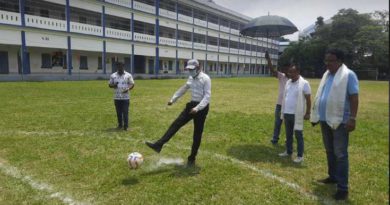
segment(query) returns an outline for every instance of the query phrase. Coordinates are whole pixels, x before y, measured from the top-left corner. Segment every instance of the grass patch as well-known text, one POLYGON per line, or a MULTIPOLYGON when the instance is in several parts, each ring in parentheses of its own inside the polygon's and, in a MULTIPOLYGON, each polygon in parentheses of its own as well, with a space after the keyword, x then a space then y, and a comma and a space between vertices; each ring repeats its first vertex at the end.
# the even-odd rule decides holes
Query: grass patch
MULTIPOLYGON (((336 187, 318 185, 313 181, 326 176, 327 170, 325 153, 319 126, 312 128, 306 121, 304 133, 305 145, 305 161, 299 167, 288 159, 281 159, 276 155, 285 149, 282 145, 274 146, 270 144, 273 127, 273 115, 277 94, 277 80, 273 78, 222 78, 212 80, 212 98, 196 168, 190 169, 176 165, 156 166, 160 158, 187 158, 192 141, 192 124, 183 127, 158 156, 144 145, 142 141, 159 139, 190 98, 189 94, 171 107, 165 105, 179 86, 185 83, 185 79, 137 80, 135 88, 131 94, 130 117, 130 132, 116 131, 116 119, 111 90, 104 81, 50 82, 20 82, 0 83, 0 160, 9 165, 18 168, 23 174, 43 183, 50 184, 57 191, 68 194, 76 200, 97 204, 320 204, 329 199, 336 187), (127 154, 136 150, 144 155, 146 161, 139 170, 128 170, 126 163, 127 154), (286 183, 298 185, 297 189, 289 187, 286 183), (266 176, 275 176, 287 183, 266 176)), ((384 82, 360 81, 360 103, 356 130, 350 136, 350 199, 345 203, 358 204, 388 204, 389 170, 388 84, 384 82)), ((34 189, 26 183, 0 171, 0 204, 62 204, 60 200, 47 197, 44 192, 34 189)), ((314 94, 317 89, 319 80, 309 80, 314 94)), ((283 129, 281 137, 283 143, 285 137, 283 129)))

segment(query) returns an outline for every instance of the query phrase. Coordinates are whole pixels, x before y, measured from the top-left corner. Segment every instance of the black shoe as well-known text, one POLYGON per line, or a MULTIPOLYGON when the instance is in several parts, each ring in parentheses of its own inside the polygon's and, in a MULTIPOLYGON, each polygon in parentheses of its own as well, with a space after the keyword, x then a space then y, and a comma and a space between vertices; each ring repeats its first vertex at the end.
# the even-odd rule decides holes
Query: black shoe
POLYGON ((162 147, 150 142, 145 142, 146 145, 155 151, 155 152, 160 153, 160 152, 162 148, 162 147))
POLYGON ((187 167, 194 167, 195 165, 195 160, 188 160, 187 163, 187 167))
POLYGON ((124 127, 124 129, 123 127, 124 131, 128 131, 128 127, 124 127))
POLYGON ((346 191, 338 190, 333 197, 335 200, 346 200, 348 197, 348 191, 346 191))
POLYGON ((317 182, 325 184, 335 184, 338 182, 336 180, 329 177, 328 178, 317 180, 317 182))
POLYGON ((120 125, 118 125, 116 129, 122 129, 122 126, 120 125))
POLYGON ((278 140, 271 139, 273 140, 269 141, 274 145, 277 145, 278 144, 278 140))

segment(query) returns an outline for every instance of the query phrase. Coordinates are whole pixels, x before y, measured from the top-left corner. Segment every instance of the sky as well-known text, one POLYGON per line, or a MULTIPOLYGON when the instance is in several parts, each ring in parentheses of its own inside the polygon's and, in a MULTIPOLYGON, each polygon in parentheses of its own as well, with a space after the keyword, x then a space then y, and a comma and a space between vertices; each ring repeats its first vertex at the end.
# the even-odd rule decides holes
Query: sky
MULTIPOLYGON (((297 26, 298 30, 301 31, 315 22, 318 16, 322 16, 325 20, 329 19, 336 14, 340 9, 347 8, 351 8, 356 10, 360 13, 368 13, 377 10, 389 10, 389 0, 212 0, 217 4, 250 17, 254 18, 270 14, 271 15, 276 15, 284 17, 290 20, 293 24, 297 26)), ((284 37, 294 41, 298 39, 299 31, 293 34, 284 36, 284 37)))

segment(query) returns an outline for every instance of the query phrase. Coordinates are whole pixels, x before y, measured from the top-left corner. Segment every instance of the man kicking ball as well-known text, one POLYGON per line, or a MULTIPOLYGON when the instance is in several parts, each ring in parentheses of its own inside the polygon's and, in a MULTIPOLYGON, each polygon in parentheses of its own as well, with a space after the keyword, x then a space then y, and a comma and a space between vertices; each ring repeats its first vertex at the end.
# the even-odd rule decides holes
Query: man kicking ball
POLYGON ((188 70, 190 75, 185 85, 178 89, 168 103, 169 106, 176 102, 179 98, 185 94, 188 89, 191 89, 192 94, 191 101, 187 103, 184 109, 177 118, 170 126, 164 135, 158 140, 154 143, 150 142, 145 142, 147 146, 148 146, 158 153, 160 152, 164 144, 168 142, 179 129, 191 120, 194 122, 193 142, 192 146, 191 153, 188 157, 187 166, 194 166, 196 157, 201 141, 204 125, 209 109, 209 105, 211 94, 211 81, 208 75, 201 71, 198 60, 192 59, 187 62, 186 70, 188 70))

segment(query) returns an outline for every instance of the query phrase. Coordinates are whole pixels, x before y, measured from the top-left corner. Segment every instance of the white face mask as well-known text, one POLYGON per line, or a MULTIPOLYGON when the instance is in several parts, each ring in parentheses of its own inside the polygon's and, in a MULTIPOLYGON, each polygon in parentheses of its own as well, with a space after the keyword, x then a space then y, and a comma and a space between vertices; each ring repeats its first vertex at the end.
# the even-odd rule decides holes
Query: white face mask
POLYGON ((198 73, 196 69, 190 69, 189 71, 190 77, 191 75, 194 79, 198 74, 198 73))

